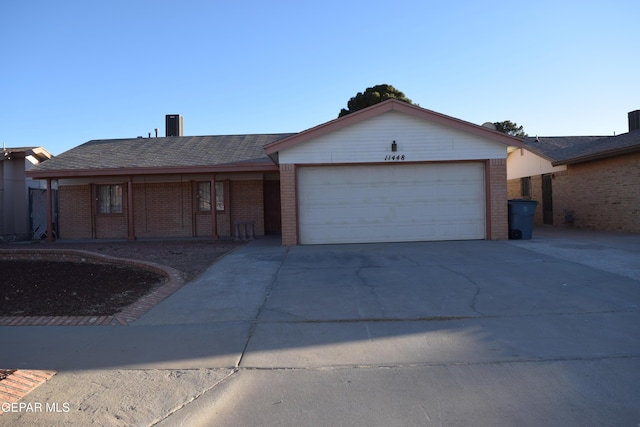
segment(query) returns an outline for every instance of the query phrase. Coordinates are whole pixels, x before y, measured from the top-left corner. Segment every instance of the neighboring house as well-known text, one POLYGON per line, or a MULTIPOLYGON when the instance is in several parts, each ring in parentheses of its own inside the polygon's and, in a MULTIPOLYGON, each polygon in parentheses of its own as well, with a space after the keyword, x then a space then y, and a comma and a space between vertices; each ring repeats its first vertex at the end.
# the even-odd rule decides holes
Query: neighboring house
MULTIPOLYGON (((45 192, 42 183, 26 176, 25 172, 34 166, 53 157, 46 149, 39 147, 23 147, 21 148, 3 148, 0 155, 0 241, 10 241, 30 239, 33 235, 32 224, 32 217, 44 212, 45 206, 38 204, 40 191, 45 192)), ((45 224, 42 222, 41 233, 45 232, 45 224)))
POLYGON ((87 142, 32 170, 30 176, 59 182, 60 238, 126 238, 211 236, 215 238, 233 235, 235 221, 255 221, 256 235, 281 233, 283 245, 334 243, 508 238, 506 160, 508 147, 522 147, 521 139, 395 100, 390 100, 296 134, 144 138, 87 142))
POLYGON ((521 198, 536 200, 539 204, 534 219, 534 225, 568 225, 572 227, 606 231, 640 232, 640 110, 628 113, 629 123, 629 133, 606 137, 537 137, 524 139, 525 147, 510 152, 507 159, 508 192, 510 199, 521 198))

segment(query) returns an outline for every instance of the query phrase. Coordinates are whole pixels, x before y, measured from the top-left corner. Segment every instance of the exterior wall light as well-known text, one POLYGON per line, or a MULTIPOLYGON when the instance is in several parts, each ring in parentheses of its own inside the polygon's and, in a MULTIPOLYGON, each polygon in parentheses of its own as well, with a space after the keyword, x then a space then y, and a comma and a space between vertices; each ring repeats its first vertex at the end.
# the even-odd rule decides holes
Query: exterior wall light
POLYGON ((393 152, 397 152, 397 144, 395 140, 394 139, 391 145, 391 151, 393 152))

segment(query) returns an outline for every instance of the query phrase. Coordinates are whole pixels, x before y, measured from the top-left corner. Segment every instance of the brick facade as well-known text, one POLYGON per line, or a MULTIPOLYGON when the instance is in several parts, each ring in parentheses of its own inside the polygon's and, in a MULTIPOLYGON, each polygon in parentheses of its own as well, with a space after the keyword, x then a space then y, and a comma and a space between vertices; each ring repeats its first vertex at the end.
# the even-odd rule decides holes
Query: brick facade
MULTIPOLYGON (((563 209, 573 211, 575 220, 571 227, 607 231, 640 233, 640 152, 616 157, 566 166, 568 171, 554 173, 552 182, 553 225, 566 227, 563 209)), ((531 199, 539 202, 533 225, 542 225, 542 176, 532 176, 531 181, 531 199)), ((509 198, 521 198, 520 185, 520 178, 508 181, 508 190, 509 198)))
POLYGON ((92 213, 92 201, 91 186, 87 185, 72 185, 70 186, 60 186, 58 190, 59 222, 59 229, 60 237, 67 239, 84 239, 92 237, 92 227, 91 223, 92 213))
MULTIPOLYGON (((195 181, 172 182, 134 183, 133 188, 134 220, 135 234, 137 238, 149 238, 206 237, 211 236, 211 212, 197 212, 195 181)), ((127 184, 123 181, 122 213, 114 214, 96 214, 93 185, 60 185, 59 190, 59 222, 60 238, 65 239, 118 238, 123 239, 128 237, 128 193, 127 184)), ((256 220, 255 232, 258 237, 264 234, 263 180, 246 180, 232 181, 223 181, 225 209, 216 213, 219 237, 232 237, 234 232, 231 225, 233 220, 256 220)))
POLYGON ((298 245, 297 209, 296 190, 296 167, 292 164, 280 164, 280 171, 281 205, 282 231, 282 244, 287 246, 298 245))
POLYGON ((255 221, 255 233, 258 237, 264 235, 264 223, 263 180, 239 180, 237 181, 231 181, 231 213, 232 221, 255 221))
POLYGON ((486 239, 493 240, 503 240, 508 238, 508 214, 507 191, 506 168, 506 159, 491 159, 488 163, 488 170, 485 177, 488 190, 487 194, 488 200, 488 226, 489 232, 486 239))
MULTIPOLYGON (((134 184, 134 194, 135 230, 136 236, 140 238, 161 237, 191 237, 193 232, 192 221, 193 209, 193 198, 192 185, 190 181, 183 182, 149 183, 140 183, 134 184)), ((99 233, 96 237, 103 237, 99 233)), ((126 228, 126 217, 124 223, 126 228)))

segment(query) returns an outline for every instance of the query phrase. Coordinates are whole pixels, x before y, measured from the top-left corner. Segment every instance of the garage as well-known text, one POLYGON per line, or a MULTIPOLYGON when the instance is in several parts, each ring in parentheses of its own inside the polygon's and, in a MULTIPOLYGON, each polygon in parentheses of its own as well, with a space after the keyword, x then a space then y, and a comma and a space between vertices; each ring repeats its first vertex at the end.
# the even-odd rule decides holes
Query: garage
POLYGON ((523 147, 522 140, 494 130, 490 125, 478 125, 391 99, 266 145, 265 152, 279 165, 281 193, 282 245, 465 240, 498 240, 508 238, 508 221, 506 179, 506 153, 523 147))
POLYGON ((458 162, 452 163, 402 164, 302 167, 298 168, 298 179, 299 243, 304 244, 381 242, 484 239, 486 234, 484 164, 480 162, 458 162))

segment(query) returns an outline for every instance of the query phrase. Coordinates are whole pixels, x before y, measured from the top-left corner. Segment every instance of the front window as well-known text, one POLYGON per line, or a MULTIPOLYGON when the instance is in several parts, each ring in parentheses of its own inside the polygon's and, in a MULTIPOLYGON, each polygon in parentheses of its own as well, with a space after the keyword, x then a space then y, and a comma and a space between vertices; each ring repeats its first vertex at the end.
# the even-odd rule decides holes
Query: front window
MULTIPOLYGON (((211 212, 211 182, 197 182, 197 203, 198 211, 203 212, 211 212)), ((216 198, 216 211, 224 211, 224 187, 222 182, 215 182, 216 198)))
POLYGON ((123 213, 122 198, 122 185, 97 185, 97 211, 101 214, 123 213))
POLYGON ((525 178, 521 178, 521 196, 525 198, 531 198, 531 177, 523 177, 525 178))

